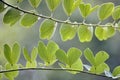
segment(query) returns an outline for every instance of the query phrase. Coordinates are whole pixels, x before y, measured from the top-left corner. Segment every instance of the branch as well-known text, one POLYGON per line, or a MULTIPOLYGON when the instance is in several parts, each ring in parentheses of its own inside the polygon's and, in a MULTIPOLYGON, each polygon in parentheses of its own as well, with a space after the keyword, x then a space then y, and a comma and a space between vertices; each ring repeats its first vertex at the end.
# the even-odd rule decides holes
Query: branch
POLYGON ((44 68, 40 67, 42 68, 23 68, 19 69, 7 70, 0 71, 0 73, 14 72, 17 71, 27 71, 32 70, 36 71, 40 70, 44 71, 48 70, 46 71, 73 71, 82 73, 92 75, 103 77, 112 79, 113 78, 103 75, 96 74, 83 71, 77 70, 69 69, 55 68, 44 68))
POLYGON ((62 23, 74 25, 85 25, 89 27, 90 25, 90 27, 93 26, 95 27, 99 25, 100 26, 102 26, 107 27, 111 25, 107 25, 93 24, 89 24, 82 22, 84 23, 78 23, 66 21, 64 21, 52 18, 52 17, 47 16, 35 13, 25 10, 22 9, 16 6, 14 6, 2 0, 0 0, 0 2, 1 2, 10 7, 20 11, 24 13, 30 14, 36 16, 46 19, 49 19, 58 23, 62 23))

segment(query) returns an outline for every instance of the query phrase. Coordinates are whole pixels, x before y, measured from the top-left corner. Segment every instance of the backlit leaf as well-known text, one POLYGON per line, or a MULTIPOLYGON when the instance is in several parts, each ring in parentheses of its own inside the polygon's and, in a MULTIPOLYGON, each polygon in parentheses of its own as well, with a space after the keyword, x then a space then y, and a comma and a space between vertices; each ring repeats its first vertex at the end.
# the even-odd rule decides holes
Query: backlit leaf
POLYGON ((68 24, 62 24, 60 30, 61 37, 63 41, 65 41, 73 39, 75 37, 77 30, 77 26, 72 25, 68 24))
POLYGON ((112 15, 113 19, 116 20, 120 19, 120 6, 116 6, 112 15))
POLYGON ((31 55, 31 60, 34 61, 36 60, 38 51, 37 48, 34 47, 32 50, 31 55))
POLYGON ((52 36, 54 32, 55 28, 55 22, 51 20, 44 20, 41 25, 40 28, 39 32, 40 30, 40 38, 44 39, 48 39, 49 40, 52 36))
POLYGON ((120 75, 120 66, 118 66, 114 68, 113 73, 112 71, 113 76, 117 76, 120 75))
POLYGON ((37 8, 40 4, 42 0, 29 0, 29 2, 33 8, 37 8))
POLYGON ((32 62, 27 61, 26 66, 26 68, 36 68, 37 66, 37 62, 36 61, 32 61, 32 62))
POLYGON ((25 48, 24 47, 23 52, 24 57, 27 61, 31 62, 31 59, 27 49, 25 48))
POLYGON ((37 22, 38 18, 37 16, 30 14, 24 14, 23 19, 22 17, 21 23, 22 25, 29 28, 30 27, 36 22, 37 22))

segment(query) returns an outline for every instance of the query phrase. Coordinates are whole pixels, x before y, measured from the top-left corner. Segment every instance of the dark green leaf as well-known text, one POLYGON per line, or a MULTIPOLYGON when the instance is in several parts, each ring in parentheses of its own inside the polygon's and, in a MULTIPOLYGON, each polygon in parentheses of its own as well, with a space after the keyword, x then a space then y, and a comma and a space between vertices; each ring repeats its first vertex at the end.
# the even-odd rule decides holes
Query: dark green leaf
POLYGON ((77 26, 72 25, 68 24, 62 24, 60 30, 61 37, 63 41, 65 41, 73 39, 75 37, 77 30, 77 26))
POLYGON ((120 6, 116 6, 112 15, 113 19, 116 20, 120 19, 120 6))
POLYGON ((37 8, 40 4, 42 0, 29 0, 30 3, 33 8, 37 8))
POLYGON ((4 11, 5 10, 4 5, 1 1, 0 3, 0 13, 4 11))

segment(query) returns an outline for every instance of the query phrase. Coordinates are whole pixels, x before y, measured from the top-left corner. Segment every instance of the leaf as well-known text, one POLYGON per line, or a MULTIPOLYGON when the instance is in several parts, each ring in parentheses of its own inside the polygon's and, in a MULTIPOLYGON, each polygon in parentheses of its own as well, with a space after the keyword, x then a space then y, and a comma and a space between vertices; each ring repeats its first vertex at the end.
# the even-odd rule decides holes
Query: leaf
POLYGON ((37 48, 34 47, 32 50, 31 55, 31 60, 34 61, 36 60, 38 51, 37 48))
POLYGON ((29 2, 33 8, 37 8, 40 4, 42 0, 29 0, 29 2))
POLYGON ((4 5, 1 1, 0 3, 0 13, 4 11, 5 10, 4 5))
POLYGON ((58 6, 59 5, 61 0, 46 0, 47 5, 50 11, 53 12, 58 6))
POLYGON ((111 37, 116 34, 114 33, 116 32, 114 27, 108 26, 110 27, 106 27, 108 28, 107 35, 109 39, 111 37))
POLYGON ((72 25, 68 24, 62 24, 60 30, 61 37, 63 41, 65 41, 73 39, 75 37, 77 30, 77 26, 72 25))
POLYGON ((89 61, 91 65, 95 65, 95 59, 92 51, 88 48, 86 50, 85 48, 84 54, 85 58, 89 61))
POLYGON ((17 43, 15 43, 12 48, 12 56, 11 54, 12 63, 15 64, 17 63, 20 57, 20 51, 21 53, 20 49, 20 45, 17 43))
POLYGON ((49 40, 52 36, 55 30, 55 22, 51 20, 44 20, 41 25, 40 28, 39 32, 40 30, 40 38, 44 39, 48 39, 49 40))
POLYGON ((26 14, 28 13, 24 14, 23 19, 22 17, 21 23, 22 25, 28 28, 32 26, 36 21, 37 23, 38 17, 37 16, 30 14, 26 14))
POLYGON ((27 61, 31 62, 31 58, 30 57, 27 49, 25 48, 24 47, 23 52, 24 57, 27 61))
POLYGON ((116 20, 120 19, 120 6, 116 6, 113 12, 112 16, 114 20, 116 20))
POLYGON ((118 67, 115 67, 112 73, 114 77, 120 75, 120 66, 116 66, 118 67))
POLYGON ((112 13, 114 9, 114 4, 111 2, 107 3, 105 3, 101 5, 98 13, 100 21, 101 20, 102 21, 106 19, 110 16, 111 16, 112 13))
POLYGON ((62 50, 60 49, 59 48, 56 52, 56 56, 59 61, 63 63, 68 64, 67 57, 66 53, 62 50))
POLYGON ((105 62, 109 57, 109 55, 104 51, 99 51, 95 56, 95 58, 96 66, 101 64, 105 62))
POLYGON ((93 34, 93 27, 89 27, 84 25, 80 25, 79 29, 78 30, 78 35, 80 42, 88 42, 92 40, 93 34))
POLYGON ((10 26, 14 25, 20 18, 21 17, 20 13, 21 12, 15 9, 9 9, 5 15, 4 14, 3 22, 6 24, 10 24, 10 26))
POLYGON ((36 68, 37 66, 37 62, 36 61, 32 61, 32 62, 27 61, 26 66, 26 68, 36 68))
POLYGON ((82 54, 82 53, 79 49, 75 48, 70 48, 67 53, 69 63, 67 64, 70 66, 73 64, 79 59, 82 54))
POLYGON ((11 49, 9 45, 7 44, 5 44, 4 47, 4 55, 7 60, 10 64, 13 64, 11 57, 11 49))

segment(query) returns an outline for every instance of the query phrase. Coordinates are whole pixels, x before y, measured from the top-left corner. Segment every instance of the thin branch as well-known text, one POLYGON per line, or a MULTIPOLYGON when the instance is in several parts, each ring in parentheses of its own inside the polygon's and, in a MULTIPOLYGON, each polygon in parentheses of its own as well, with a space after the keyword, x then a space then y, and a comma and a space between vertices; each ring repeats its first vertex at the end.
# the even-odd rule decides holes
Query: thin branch
MULTIPOLYGON (((49 19, 58 23, 62 23, 74 25, 85 25, 89 27, 90 26, 94 26, 94 27, 98 26, 98 25, 99 24, 92 24, 82 23, 78 23, 74 22, 64 21, 52 18, 52 17, 47 16, 35 13, 25 10, 22 9, 17 6, 14 6, 2 0, 0 0, 0 2, 1 2, 10 7, 20 11, 24 13, 25 13, 37 16, 45 19, 49 19)), ((111 25, 99 25, 100 26, 103 26, 106 27, 111 25)))
POLYGON ((7 70, 0 71, 0 73, 14 72, 17 71, 27 71, 32 70, 36 71, 40 70, 44 71, 48 70, 46 71, 73 71, 87 74, 92 75, 103 77, 113 79, 110 77, 108 77, 104 75, 100 75, 96 74, 83 71, 77 70, 69 69, 55 68, 44 68, 40 67, 42 68, 23 68, 19 69, 7 70))

